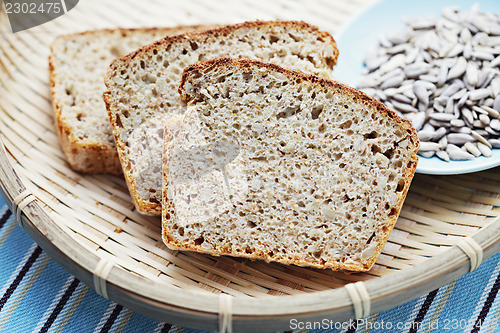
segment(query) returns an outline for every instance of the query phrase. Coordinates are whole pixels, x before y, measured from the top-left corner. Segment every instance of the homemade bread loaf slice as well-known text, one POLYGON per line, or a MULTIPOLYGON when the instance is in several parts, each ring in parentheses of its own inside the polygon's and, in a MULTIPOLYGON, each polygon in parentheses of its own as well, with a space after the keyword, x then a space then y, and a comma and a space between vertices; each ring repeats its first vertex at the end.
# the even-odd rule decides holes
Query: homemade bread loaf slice
POLYGON ((145 214, 156 215, 161 214, 161 203, 163 127, 166 120, 173 116, 184 112, 178 93, 178 88, 182 71, 186 67, 196 62, 222 56, 258 58, 323 76, 329 76, 338 55, 336 44, 331 35, 303 22, 285 21, 262 22, 258 21, 231 25, 199 33, 189 33, 184 35, 170 36, 114 61, 107 74, 105 82, 108 89, 104 96, 126 180, 138 211, 145 214))
POLYGON ((169 34, 176 34, 198 29, 209 28, 202 26, 186 26, 170 28, 96 30, 61 36, 53 42, 49 59, 49 66, 53 104, 60 142, 68 163, 75 170, 87 173, 100 173, 105 172, 118 174, 122 172, 106 108, 101 96, 105 90, 104 81, 104 74, 114 58, 124 55, 144 45, 148 44, 169 34))
POLYGON ((245 59, 221 58, 189 66, 184 72, 179 90, 182 99, 188 106, 184 119, 166 127, 163 176, 163 240, 170 249, 194 250, 215 255, 231 255, 334 270, 365 271, 372 267, 387 240, 399 214, 416 168, 419 140, 409 121, 403 119, 376 100, 341 83, 285 69, 273 64, 245 59))

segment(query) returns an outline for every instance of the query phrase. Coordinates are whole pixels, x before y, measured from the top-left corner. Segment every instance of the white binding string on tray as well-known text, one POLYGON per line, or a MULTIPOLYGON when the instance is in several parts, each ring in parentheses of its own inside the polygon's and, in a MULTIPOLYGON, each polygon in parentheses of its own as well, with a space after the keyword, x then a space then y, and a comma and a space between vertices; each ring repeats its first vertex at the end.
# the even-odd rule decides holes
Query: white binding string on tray
POLYGON ((22 222, 21 214, 23 210, 25 207, 36 199, 32 194, 31 192, 26 189, 25 189, 15 197, 12 203, 12 211, 19 225, 24 229, 23 220, 22 222))
POLYGON ((469 237, 465 237, 456 244, 470 259, 470 272, 471 272, 478 268, 481 263, 482 263, 483 259, 483 249, 473 238, 469 237))
POLYGON ((220 294, 219 299, 219 332, 224 333, 233 333, 232 322, 232 296, 225 294, 220 294))
POLYGON ((360 319, 365 317, 370 314, 371 307, 371 303, 369 295, 364 283, 365 282, 359 281, 359 282, 347 284, 345 287, 350 298, 353 306, 354 311, 355 319, 360 319))
POLYGON ((97 265, 95 269, 93 274, 94 288, 96 292, 107 299, 109 299, 107 291, 107 279, 113 267, 114 263, 108 260, 101 259, 97 265))

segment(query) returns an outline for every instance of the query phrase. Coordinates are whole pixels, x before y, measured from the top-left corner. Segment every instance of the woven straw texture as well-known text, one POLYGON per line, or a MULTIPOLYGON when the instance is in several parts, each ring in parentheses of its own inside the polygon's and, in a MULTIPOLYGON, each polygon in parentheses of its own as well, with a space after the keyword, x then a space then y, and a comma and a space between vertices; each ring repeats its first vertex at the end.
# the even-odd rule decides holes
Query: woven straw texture
MULTIPOLYGON (((305 2, 280 0, 276 1, 210 1, 194 0, 173 2, 157 0, 139 2, 130 0, 112 1, 85 0, 63 17, 41 26, 15 34, 7 32, 5 13, 0 17, 2 36, 0 40, 0 129, 8 157, 8 161, 28 190, 55 224, 75 242, 104 262, 110 261, 120 269, 121 274, 128 275, 141 282, 135 291, 141 293, 141 285, 167 286, 181 293, 186 292, 202 299, 213 294, 229 294, 237 299, 273 297, 287 295, 312 294, 341 287, 350 282, 385 278, 393 273, 423 264, 432 257, 445 253, 460 240, 493 223, 500 214, 500 168, 469 175, 440 177, 416 175, 399 219, 382 254, 370 272, 358 274, 349 274, 226 257, 219 258, 195 253, 171 251, 163 245, 160 234, 161 228, 159 218, 144 217, 135 212, 124 181, 121 177, 106 175, 87 176, 73 172, 66 163, 55 131, 49 90, 48 63, 49 45, 57 34, 100 28, 156 26, 208 23, 231 23, 254 19, 302 19, 334 34, 357 11, 370 0, 333 1, 319 0, 305 2)), ((105 265, 101 264, 98 268, 101 278, 96 278, 94 287, 98 290, 107 274, 105 265)), ((59 235, 45 235, 49 240, 59 235)), ((418 296, 414 291, 410 297, 418 296)))

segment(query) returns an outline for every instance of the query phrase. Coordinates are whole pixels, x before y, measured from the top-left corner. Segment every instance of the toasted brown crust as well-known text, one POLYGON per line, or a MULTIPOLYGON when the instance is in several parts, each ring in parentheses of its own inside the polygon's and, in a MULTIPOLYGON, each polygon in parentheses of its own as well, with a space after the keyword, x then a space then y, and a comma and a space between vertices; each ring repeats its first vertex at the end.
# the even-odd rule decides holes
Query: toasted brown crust
MULTIPOLYGON (((229 68, 247 68, 254 70, 265 68, 278 72, 297 82, 306 82, 312 85, 319 85, 343 94, 351 95, 354 100, 359 100, 373 105, 381 117, 392 119, 395 125, 405 130, 413 146, 413 150, 409 152, 411 156, 406 169, 404 186, 399 199, 393 207, 393 211, 386 222, 378 232, 378 244, 375 253, 363 264, 358 264, 331 262, 326 262, 323 266, 299 259, 295 260, 279 259, 281 263, 320 268, 329 268, 335 270, 343 270, 356 272, 369 270, 373 265, 380 254, 398 218, 415 172, 418 160, 417 152, 419 147, 419 140, 416 131, 412 126, 411 122, 401 117, 377 100, 356 89, 350 87, 342 83, 303 73, 299 71, 286 69, 274 64, 255 60, 245 59, 219 58, 208 61, 197 63, 184 69, 179 90, 182 101, 189 104, 194 98, 185 92, 184 86, 189 77, 195 72, 202 72, 214 66, 225 66, 229 68)), ((215 256, 224 255, 240 256, 252 259, 262 259, 268 261, 276 259, 263 252, 256 252, 249 254, 236 254, 228 249, 220 248, 209 250, 193 244, 185 244, 176 240, 174 236, 168 232, 168 228, 163 227, 162 236, 165 243, 170 249, 189 250, 207 253, 215 256)), ((167 223, 170 218, 167 214, 172 204, 166 200, 166 187, 163 188, 164 207, 162 219, 162 223, 167 223)), ((164 162, 169 160, 169 150, 164 151, 164 162)), ((167 173, 164 168, 164 178, 168 184, 167 173)), ((166 142, 170 139, 166 137, 166 142)))
POLYGON ((207 29, 215 26, 213 25, 194 25, 190 26, 185 26, 154 28, 147 28, 125 29, 121 28, 113 29, 104 29, 88 31, 58 36, 51 45, 51 52, 49 55, 49 75, 54 116, 62 149, 68 163, 73 170, 84 173, 92 174, 101 173, 122 174, 122 169, 115 145, 106 144, 102 142, 85 140, 79 138, 74 135, 73 127, 61 117, 62 104, 55 96, 55 90, 56 80, 54 71, 56 64, 54 53, 57 45, 73 39, 77 36, 91 36, 113 34, 120 31, 124 38, 130 34, 155 32, 167 34, 175 33, 189 29, 207 29))
MULTIPOLYGON (((281 24, 298 27, 319 33, 324 39, 329 41, 332 45, 336 46, 336 43, 334 39, 329 33, 322 31, 317 27, 309 24, 303 21, 262 21, 258 20, 256 21, 247 21, 242 23, 224 26, 202 31, 198 31, 164 37, 164 38, 153 43, 145 46, 133 52, 114 60, 110 66, 108 73, 118 68, 121 64, 129 61, 144 54, 157 50, 175 42, 182 39, 197 35, 206 36, 206 38, 224 36, 235 30, 243 28, 257 28, 266 26, 271 27, 281 24)), ((335 46, 334 51, 334 59, 332 66, 336 64, 339 52, 335 46)))

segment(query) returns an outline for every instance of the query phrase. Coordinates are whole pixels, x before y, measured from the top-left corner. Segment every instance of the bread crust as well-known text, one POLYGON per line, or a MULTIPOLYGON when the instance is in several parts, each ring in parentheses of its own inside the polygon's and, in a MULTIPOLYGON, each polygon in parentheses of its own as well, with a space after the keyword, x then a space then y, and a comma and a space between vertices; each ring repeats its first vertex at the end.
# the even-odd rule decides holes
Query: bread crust
MULTIPOLYGON (((112 79, 114 72, 120 69, 122 65, 126 64, 137 58, 141 58, 144 56, 182 40, 199 38, 198 42, 214 37, 223 37, 236 30, 246 28, 250 29, 269 28, 280 25, 297 27, 313 32, 319 36, 318 38, 323 38, 325 43, 332 45, 333 49, 333 56, 329 64, 332 69, 335 64, 338 56, 338 51, 335 40, 328 32, 321 31, 317 27, 302 21, 249 21, 237 24, 223 26, 201 31, 196 31, 175 35, 169 35, 151 44, 145 46, 127 55, 115 59, 111 64, 105 77, 105 84, 108 90, 103 95, 115 139, 117 149, 123 169, 127 170, 126 167, 129 163, 127 156, 125 156, 125 144, 119 137, 116 111, 118 103, 111 96, 110 90, 113 84, 112 79)), ((140 197, 140 193, 135 180, 129 173, 125 171, 124 174, 132 197, 138 211, 146 215, 161 215, 161 202, 153 203, 140 197)))
POLYGON ((326 40, 334 46, 333 62, 332 66, 336 65, 339 52, 336 46, 336 42, 330 34, 324 31, 319 30, 319 28, 302 21, 286 21, 282 20, 270 21, 264 21, 259 20, 255 21, 247 21, 242 23, 223 26, 203 31, 195 31, 177 35, 167 36, 151 44, 145 46, 124 56, 115 59, 111 64, 108 73, 118 68, 121 63, 125 63, 135 58, 163 47, 166 45, 174 43, 179 40, 193 36, 199 35, 203 35, 208 38, 213 36, 217 37, 226 35, 235 30, 243 28, 254 28, 267 27, 271 28, 279 24, 292 25, 318 33, 326 40))
POLYGON ((57 80, 55 71, 58 64, 56 53, 57 46, 72 40, 76 37, 85 37, 92 38, 99 34, 99 36, 119 33, 124 37, 133 34, 143 34, 152 33, 169 34, 181 32, 186 30, 207 29, 214 25, 194 25, 190 26, 166 27, 163 28, 107 29, 88 31, 58 36, 51 45, 51 51, 49 55, 49 76, 53 109, 57 131, 61 146, 67 161, 71 168, 76 171, 89 174, 106 173, 114 174, 118 175, 122 174, 122 169, 116 148, 114 142, 109 143, 94 138, 82 139, 74 135, 74 129, 70 122, 65 120, 62 114, 63 105, 57 97, 56 90, 57 80))
POLYGON ((274 64, 255 60, 245 59, 219 58, 208 61, 197 63, 185 68, 179 88, 181 99, 186 103, 194 103, 194 97, 186 92, 185 85, 190 76, 197 72, 202 72, 214 66, 224 66, 235 69, 239 67, 248 68, 255 71, 264 68, 283 74, 291 81, 302 82, 313 86, 318 85, 330 89, 335 93, 349 94, 353 99, 369 103, 375 107, 379 116, 383 118, 390 118, 398 126, 406 131, 412 144, 411 155, 404 176, 404 186, 397 201, 392 207, 391 213, 387 218, 386 223, 380 227, 377 233, 377 247, 374 254, 362 263, 357 264, 333 261, 322 264, 314 263, 299 258, 292 260, 281 258, 271 257, 267 252, 236 253, 224 248, 217 247, 212 250, 208 250, 198 245, 184 243, 176 239, 174 235, 168 232, 166 225, 170 223, 171 217, 169 213, 173 208, 173 204, 167 198, 168 179, 166 165, 170 157, 169 137, 165 136, 164 155, 164 166, 163 175, 165 183, 163 190, 162 236, 165 244, 171 249, 197 251, 217 256, 224 255, 238 256, 253 259, 261 259, 267 261, 277 261, 284 264, 290 264, 320 268, 327 268, 335 270, 343 270, 355 272, 368 271, 373 265, 382 251, 396 222, 401 210, 415 172, 418 160, 417 152, 419 148, 419 140, 416 130, 412 127, 411 122, 401 117, 377 100, 356 89, 337 81, 330 80, 284 68, 274 64))

